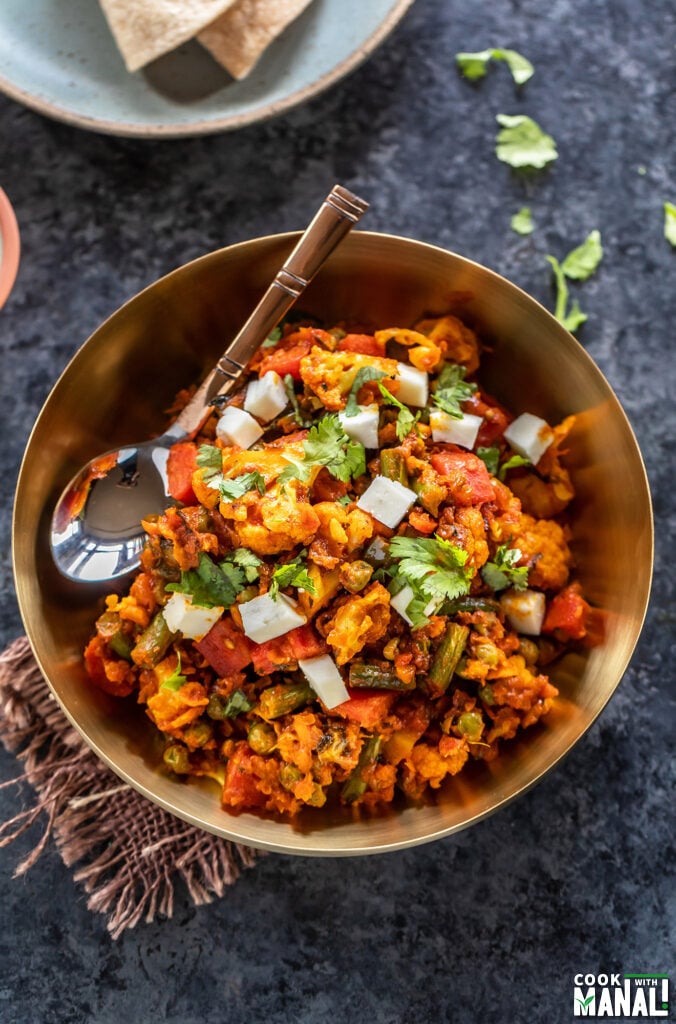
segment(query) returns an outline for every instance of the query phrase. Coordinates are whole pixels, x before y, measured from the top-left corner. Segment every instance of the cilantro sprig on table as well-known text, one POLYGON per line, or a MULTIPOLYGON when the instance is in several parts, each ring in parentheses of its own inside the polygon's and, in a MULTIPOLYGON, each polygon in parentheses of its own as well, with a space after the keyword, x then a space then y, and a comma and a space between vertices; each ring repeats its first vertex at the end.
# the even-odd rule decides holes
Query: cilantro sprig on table
POLYGON ((534 228, 534 224, 530 207, 524 205, 517 213, 512 216, 510 223, 512 230, 519 235, 526 236, 532 234, 534 228))
POLYGON ((532 119, 525 115, 510 115, 498 114, 496 118, 501 127, 496 138, 496 154, 499 159, 515 169, 541 169, 559 157, 555 140, 549 135, 532 119))
POLYGON ((475 571, 466 565, 468 555, 464 549, 440 537, 422 538, 396 536, 390 541, 388 555, 396 564, 393 569, 393 579, 411 587, 415 596, 407 608, 407 612, 415 628, 426 623, 425 609, 432 600, 439 606, 446 600, 452 600, 469 592, 471 580, 475 571))
POLYGON ((574 300, 569 309, 568 304, 569 293, 566 279, 581 281, 587 280, 596 270, 603 256, 603 249, 599 230, 593 230, 582 244, 573 250, 560 262, 553 256, 547 254, 546 258, 553 268, 557 291, 556 305, 554 315, 569 331, 573 332, 589 318, 581 309, 578 301, 574 300))
POLYGON ((294 478, 305 482, 309 479, 313 469, 319 467, 325 467, 333 477, 345 483, 349 482, 351 478, 363 475, 366 470, 365 450, 362 444, 351 440, 343 429, 336 415, 330 414, 325 416, 310 429, 308 436, 303 443, 304 455, 302 459, 291 458, 287 453, 284 457, 290 460, 290 465, 282 471, 278 479, 281 485, 294 478))
POLYGON ((182 571, 180 582, 168 584, 165 589, 170 592, 186 593, 190 596, 194 604, 204 607, 221 606, 228 609, 234 603, 238 595, 247 585, 258 578, 258 568, 262 561, 248 549, 241 548, 235 550, 228 558, 217 564, 206 553, 200 552, 198 568, 182 571))
POLYGON ((251 490, 257 490, 261 495, 265 493, 265 480, 259 472, 253 471, 230 479, 225 477, 222 472, 222 450, 215 446, 205 444, 200 446, 196 460, 198 467, 204 469, 203 478, 209 487, 219 491, 220 498, 225 501, 235 500, 251 490))
POLYGON ((471 81, 479 80, 487 74, 489 62, 493 60, 506 62, 516 85, 523 85, 534 75, 534 68, 531 62, 518 52, 510 49, 492 48, 483 51, 473 52, 461 52, 456 54, 455 59, 459 69, 465 78, 471 81))
POLYGON ((528 583, 528 567, 516 565, 523 557, 521 550, 517 548, 509 548, 506 543, 498 547, 493 560, 485 563, 481 570, 483 581, 496 592, 511 587, 519 591, 525 590, 528 583))
POLYGON ((464 416, 459 403, 470 399, 477 390, 477 384, 465 382, 466 368, 460 364, 446 363, 443 368, 438 378, 435 391, 432 397, 435 404, 453 418, 460 419, 464 416))

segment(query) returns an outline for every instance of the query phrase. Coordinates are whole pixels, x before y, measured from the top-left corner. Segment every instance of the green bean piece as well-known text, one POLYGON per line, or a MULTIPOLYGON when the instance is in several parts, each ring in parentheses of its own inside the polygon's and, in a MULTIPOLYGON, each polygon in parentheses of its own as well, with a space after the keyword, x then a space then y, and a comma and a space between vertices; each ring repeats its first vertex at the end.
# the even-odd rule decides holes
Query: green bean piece
POLYGON ((474 710, 460 715, 457 723, 457 727, 462 736, 471 742, 476 742, 480 740, 484 729, 484 723, 482 715, 474 710))
POLYGON ((158 612, 149 625, 139 638, 131 653, 133 661, 142 668, 153 668, 161 660, 168 649, 174 637, 165 620, 162 612, 158 612))
POLYGON ((358 593, 368 584, 374 571, 372 566, 368 562, 361 560, 357 560, 353 562, 345 564, 341 569, 339 575, 339 580, 343 587, 351 593, 358 593))
POLYGON ((388 560, 389 543, 379 536, 376 536, 369 545, 364 554, 365 559, 373 566, 377 568, 384 566, 388 560))
POLYGON ((382 743, 381 737, 377 735, 365 740, 360 753, 357 765, 345 783, 341 791, 342 802, 351 803, 360 798, 366 790, 367 783, 363 776, 365 770, 376 763, 379 755, 382 743))
POLYGON ((132 645, 130 641, 121 630, 115 634, 108 640, 108 644, 111 650, 120 657, 129 662, 132 662, 132 645))
POLYGON ((177 774, 187 774, 190 770, 188 751, 186 747, 179 743, 175 743, 167 747, 163 754, 164 765, 177 774))
POLYGON ((480 611, 496 613, 500 611, 500 605, 498 601, 491 598, 483 598, 465 596, 444 603, 442 610, 443 614, 453 615, 459 612, 473 612, 480 611))
POLYGON ((380 468, 381 474, 391 480, 397 481, 403 485, 408 487, 408 474, 406 469, 405 460, 403 453, 395 449, 383 449, 380 454, 380 468))
POLYGON ((260 720, 256 720, 250 725, 247 736, 247 740, 250 747, 256 754, 265 755, 271 752, 274 748, 276 744, 277 738, 274 728, 266 722, 260 720))
POLYGON ((263 719, 272 720, 280 717, 293 711, 307 703, 313 698, 314 694, 310 686, 306 681, 299 682, 278 684, 264 690, 261 694, 257 712, 263 719))
POLYGON ((370 664, 362 663, 353 663, 349 670, 349 685, 356 688, 376 688, 400 691, 410 691, 416 688, 415 680, 409 683, 402 681, 395 673, 370 664))
POLYGON ((451 622, 448 626, 446 632, 436 653, 427 677, 426 687, 430 696, 441 696, 447 690, 464 650, 469 633, 468 627, 451 622))

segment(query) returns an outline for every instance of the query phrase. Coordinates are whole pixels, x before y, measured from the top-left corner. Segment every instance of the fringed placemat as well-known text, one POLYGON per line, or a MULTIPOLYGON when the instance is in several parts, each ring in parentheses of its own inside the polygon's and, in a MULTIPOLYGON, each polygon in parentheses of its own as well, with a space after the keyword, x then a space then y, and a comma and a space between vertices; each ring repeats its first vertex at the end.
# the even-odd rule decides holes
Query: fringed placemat
POLYGON ((52 837, 66 866, 78 865, 73 876, 87 891, 87 908, 106 915, 108 930, 114 939, 143 919, 151 923, 157 916, 172 917, 176 881, 182 878, 196 906, 223 895, 227 886, 236 881, 242 867, 252 867, 259 855, 254 851, 188 825, 161 809, 124 783, 95 756, 68 721, 52 695, 38 667, 26 637, 15 640, 0 657, 0 741, 23 762, 24 774, 1 785, 0 789, 27 781, 34 790, 28 807, 0 825, 0 846, 7 846, 46 814, 46 827, 36 846, 14 871, 17 878, 34 865, 52 837))

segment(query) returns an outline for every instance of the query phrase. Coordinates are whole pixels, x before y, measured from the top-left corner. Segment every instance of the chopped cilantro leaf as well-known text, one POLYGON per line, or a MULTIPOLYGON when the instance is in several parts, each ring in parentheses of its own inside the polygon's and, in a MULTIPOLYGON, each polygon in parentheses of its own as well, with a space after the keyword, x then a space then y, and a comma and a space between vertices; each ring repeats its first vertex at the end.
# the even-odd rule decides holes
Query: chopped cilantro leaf
POLYGON ((412 587, 415 595, 424 601, 423 608, 433 599, 440 603, 447 599, 451 600, 469 592, 470 582, 475 570, 466 567, 467 551, 442 538, 415 538, 396 536, 389 542, 389 557, 399 560, 396 566, 396 578, 412 587))
POLYGON ((252 583, 256 581, 259 577, 259 568, 262 564, 262 560, 250 550, 247 548, 237 548, 225 560, 242 569, 247 582, 252 583))
POLYGON ((596 270, 603 256, 603 251, 599 230, 593 230, 582 244, 568 254, 561 265, 562 270, 566 277, 576 280, 587 280, 596 270))
POLYGON ((186 675, 181 674, 181 654, 179 650, 178 655, 178 659, 176 668, 172 674, 162 681, 160 689, 166 689, 176 692, 187 680, 186 675))
POLYGON ((524 115, 509 115, 497 114, 497 121, 502 127, 497 136, 496 154, 500 160, 517 169, 541 169, 559 157, 554 139, 543 131, 535 121, 524 115))
POLYGON ((676 247, 676 205, 668 201, 664 203, 664 237, 669 241, 672 246, 676 247))
POLYGON ((510 586, 519 591, 526 589, 528 581, 528 566, 516 566, 522 558, 522 552, 517 548, 508 548, 505 543, 497 548, 494 560, 486 562, 481 570, 482 577, 487 585, 497 592, 510 586))
POLYGON ((378 386, 382 396, 387 404, 397 407, 399 410, 395 427, 396 436, 401 442, 409 434, 420 418, 420 411, 414 416, 405 404, 401 403, 379 380, 378 386))
POLYGON ((203 479, 208 483, 213 477, 222 472, 222 449, 212 445, 204 444, 199 447, 196 460, 198 467, 206 470, 203 474, 203 479))
POLYGON ((534 72, 533 64, 516 51, 508 49, 489 49, 473 53, 456 53, 456 62, 464 77, 472 81, 478 80, 486 75, 488 62, 492 59, 505 61, 516 84, 521 85, 526 83, 532 76, 534 72))
POLYGON ((200 552, 198 568, 181 572, 181 582, 168 584, 165 589, 170 592, 186 593, 190 595, 194 604, 204 607, 222 606, 228 608, 234 603, 237 596, 245 586, 245 573, 241 568, 226 560, 217 566, 206 553, 200 552))
POLYGON ((358 370, 348 396, 345 412, 346 417, 352 417, 357 415, 359 411, 357 396, 359 391, 364 384, 371 381, 379 381, 388 375, 385 372, 372 366, 363 366, 358 370))
POLYGON ((531 234, 534 229, 534 224, 532 218, 530 207, 524 206, 515 214, 511 217, 511 227, 514 232, 520 235, 525 236, 531 234))
POLYGON ((433 395, 433 400, 439 407, 453 418, 461 419, 464 415, 460 407, 460 403, 469 399, 477 390, 477 384, 465 382, 466 368, 461 365, 446 362, 438 378, 435 391, 433 395))
POLYGON ((272 330, 264 342, 263 342, 261 347, 265 349, 270 348, 275 346, 281 338, 282 334, 282 329, 280 325, 272 330))
POLYGON ((498 470, 500 452, 499 447, 478 447, 476 451, 477 456, 483 461, 490 475, 495 476, 498 470))
POLYGON ((236 689, 227 699, 221 710, 219 717, 229 718, 233 718, 240 714, 250 711, 255 705, 249 700, 241 689, 236 689))
POLYGON ((256 470, 231 479, 226 478, 221 475, 213 478, 208 485, 219 490, 221 499, 225 501, 231 501, 241 497, 249 491, 256 489, 261 495, 265 493, 265 481, 262 475, 256 470))
POLYGON ((277 599, 280 589, 286 587, 293 587, 304 590, 314 596, 316 595, 316 588, 305 567, 301 562, 300 557, 293 561, 277 567, 273 573, 268 595, 274 600, 277 599))
POLYGON ((532 464, 530 459, 519 454, 513 454, 510 458, 505 461, 500 467, 498 475, 500 480, 504 481, 507 472, 511 469, 532 464))
POLYGON ((361 476, 366 472, 365 450, 362 444, 352 441, 344 431, 336 415, 329 414, 325 416, 311 428, 308 436, 303 443, 304 455, 302 460, 290 460, 291 464, 279 475, 279 483, 283 484, 294 477, 307 482, 313 468, 324 466, 332 476, 346 483, 353 477, 361 476))

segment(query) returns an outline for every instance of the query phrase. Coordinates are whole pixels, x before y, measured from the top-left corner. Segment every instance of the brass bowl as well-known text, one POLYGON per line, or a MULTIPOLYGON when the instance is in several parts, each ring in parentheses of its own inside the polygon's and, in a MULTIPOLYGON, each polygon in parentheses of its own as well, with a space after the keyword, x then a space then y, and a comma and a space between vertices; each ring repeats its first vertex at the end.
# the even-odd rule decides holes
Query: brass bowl
POLYGON ((176 391, 208 370, 274 275, 298 236, 289 234, 266 237, 228 247, 187 264, 143 291, 102 324, 71 361, 47 400, 29 440, 17 487, 14 526, 14 567, 19 602, 28 637, 57 701, 88 744, 116 773, 150 799, 185 820, 223 837, 270 850, 312 855, 352 855, 388 851, 436 839, 476 822, 537 782, 583 735, 618 685, 638 638, 648 601, 652 566, 652 518, 648 484, 636 440, 616 397, 589 355, 542 306, 508 281, 465 258, 415 240, 359 231, 346 239, 310 287, 301 307, 329 324, 347 316, 379 326, 407 326, 425 313, 442 314, 462 301, 462 312, 493 349, 484 357, 481 374, 486 386, 515 412, 532 411, 554 424, 570 413, 578 414, 568 461, 577 491, 573 511, 575 557, 586 596, 603 611, 604 638, 598 647, 563 657, 551 675, 562 696, 545 721, 504 746, 500 758, 488 765, 476 764, 447 783, 436 798, 421 806, 403 804, 378 817, 355 819, 343 812, 310 812, 295 824, 222 811, 215 782, 180 782, 160 771, 157 733, 134 702, 110 699, 90 685, 84 673, 81 654, 101 605, 102 592, 68 583, 54 569, 47 546, 48 522, 57 496, 77 469, 98 452, 159 433, 176 391))

